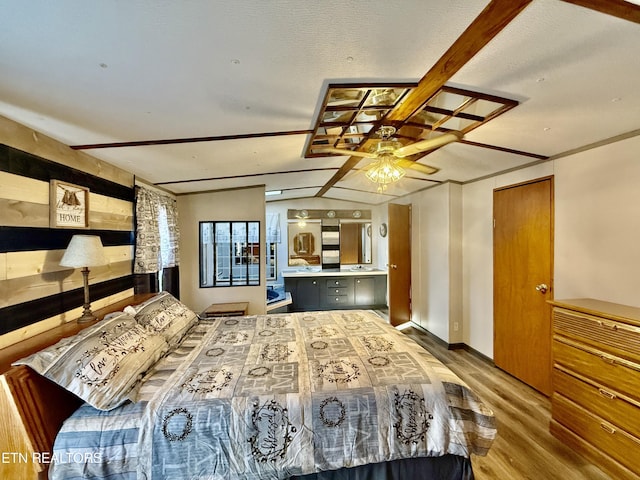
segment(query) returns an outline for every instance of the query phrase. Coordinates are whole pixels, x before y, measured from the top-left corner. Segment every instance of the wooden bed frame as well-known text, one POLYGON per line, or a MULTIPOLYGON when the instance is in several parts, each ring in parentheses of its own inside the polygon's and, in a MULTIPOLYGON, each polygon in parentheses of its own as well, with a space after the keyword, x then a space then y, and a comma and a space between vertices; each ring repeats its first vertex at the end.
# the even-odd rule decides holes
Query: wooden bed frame
MULTIPOLYGON (((16 480, 46 479, 55 437, 62 424, 82 403, 79 398, 25 366, 10 366, 13 362, 54 344, 63 338, 74 335, 83 329, 96 323, 79 324, 73 321, 18 343, 2 350, 0 356, 0 478, 16 480)), ((99 320, 109 313, 123 310, 126 306, 141 303, 156 294, 137 294, 93 312, 99 320)))

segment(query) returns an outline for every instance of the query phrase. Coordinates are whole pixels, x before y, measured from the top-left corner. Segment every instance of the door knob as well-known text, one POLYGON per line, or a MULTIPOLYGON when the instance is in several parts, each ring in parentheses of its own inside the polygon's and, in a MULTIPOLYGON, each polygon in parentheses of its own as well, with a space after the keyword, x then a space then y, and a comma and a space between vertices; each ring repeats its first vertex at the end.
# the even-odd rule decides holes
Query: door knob
POLYGON ((543 294, 547 292, 548 291, 548 287, 546 284, 542 283, 538 285, 535 288, 537 291, 543 294))
POLYGON ((390 264, 389 267, 393 269, 397 269, 397 265, 395 264, 390 264))

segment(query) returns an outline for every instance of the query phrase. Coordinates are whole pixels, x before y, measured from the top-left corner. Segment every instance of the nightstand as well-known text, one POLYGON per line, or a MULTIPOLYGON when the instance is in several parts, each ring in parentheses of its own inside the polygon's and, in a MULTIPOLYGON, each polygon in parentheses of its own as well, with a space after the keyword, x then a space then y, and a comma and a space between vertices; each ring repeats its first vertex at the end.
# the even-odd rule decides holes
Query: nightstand
POLYGON ((215 303, 206 308, 200 315, 203 318, 223 317, 246 316, 249 302, 234 302, 232 303, 215 303))

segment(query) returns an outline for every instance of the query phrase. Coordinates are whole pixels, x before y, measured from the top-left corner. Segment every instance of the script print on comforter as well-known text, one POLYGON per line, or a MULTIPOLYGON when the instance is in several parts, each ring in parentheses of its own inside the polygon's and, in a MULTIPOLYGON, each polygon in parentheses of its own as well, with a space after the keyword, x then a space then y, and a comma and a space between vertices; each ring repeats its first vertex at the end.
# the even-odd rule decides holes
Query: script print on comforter
POLYGON ((409 457, 426 456, 485 454, 496 434, 493 414, 454 374, 418 345, 369 311, 333 311, 222 319, 212 325, 199 344, 149 401, 140 425, 138 478, 155 480, 203 478, 279 479, 301 474, 409 457))

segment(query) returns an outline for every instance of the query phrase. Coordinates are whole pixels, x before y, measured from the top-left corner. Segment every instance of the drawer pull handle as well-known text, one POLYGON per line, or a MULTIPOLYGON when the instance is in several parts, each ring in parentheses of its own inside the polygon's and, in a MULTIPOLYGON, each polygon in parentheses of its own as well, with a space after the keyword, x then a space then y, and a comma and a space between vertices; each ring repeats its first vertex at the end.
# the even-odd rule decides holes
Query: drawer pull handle
POLYGON ((610 400, 615 400, 617 397, 614 393, 607 391, 601 388, 598 390, 600 394, 610 400))
POLYGON ((610 434, 615 434, 616 430, 612 427, 609 425, 602 423, 601 422, 600 426, 603 430, 610 434))
POLYGON ((339 281, 335 281, 335 284, 338 285, 339 285, 339 281))
POLYGON ((336 293, 339 293, 339 289, 336 289, 336 293))
POLYGON ((339 297, 336 297, 335 300, 338 301, 339 301, 339 297))
POLYGON ((613 358, 609 357, 605 355, 601 355, 600 358, 605 362, 609 364, 614 365, 616 364, 616 360, 613 358))
POLYGON ((614 331, 616 331, 618 330, 618 326, 617 324, 613 324, 607 323, 603 321, 599 321, 597 322, 601 327, 610 329, 614 331))

